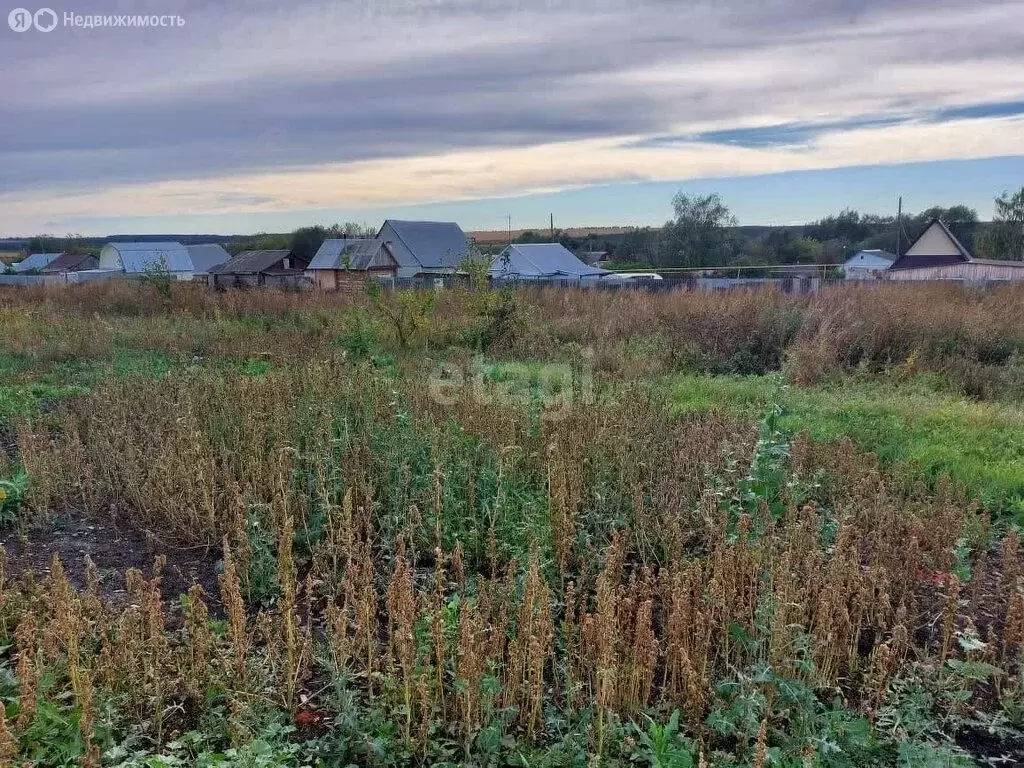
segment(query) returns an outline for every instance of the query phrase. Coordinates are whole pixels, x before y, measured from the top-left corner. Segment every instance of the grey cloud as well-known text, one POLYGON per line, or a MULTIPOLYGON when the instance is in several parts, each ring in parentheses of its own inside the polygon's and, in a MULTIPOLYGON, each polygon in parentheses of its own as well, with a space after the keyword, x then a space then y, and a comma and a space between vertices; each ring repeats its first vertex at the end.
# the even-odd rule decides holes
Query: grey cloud
MULTIPOLYGON (((1004 57, 1022 63, 1024 8, 1021 3, 911 2, 894 6, 882 0, 670 2, 666 0, 434 0, 384 0, 286 6, 264 1, 245 4, 116 0, 77 7, 75 13, 181 13, 188 23, 180 30, 59 30, 44 38, 0 32, 0 47, 17 65, 0 73, 0 84, 11 108, 0 122, 0 188, 7 190, 103 186, 118 182, 194 178, 479 147, 504 147, 573 139, 674 133, 679 123, 716 123, 712 136, 776 108, 832 111, 860 98, 879 113, 935 111, 943 83, 887 83, 886 76, 897 64, 929 65, 1004 57), (705 78, 705 67, 724 67, 757 56, 748 77, 705 78), (641 84, 625 74, 637 70, 679 72, 654 86, 641 84), (830 58, 831 40, 856 30, 859 42, 843 46, 843 58, 830 58), (921 25, 943 13, 962 20, 969 30, 921 25), (919 29, 911 46, 891 36, 893 23, 919 29), (767 83, 758 61, 786 71, 767 83), (801 59, 786 52, 817 45, 817 54, 801 59), (993 13, 1001 24, 972 23, 978 13, 993 13)), ((886 119, 875 113, 842 117, 858 120, 886 119)))

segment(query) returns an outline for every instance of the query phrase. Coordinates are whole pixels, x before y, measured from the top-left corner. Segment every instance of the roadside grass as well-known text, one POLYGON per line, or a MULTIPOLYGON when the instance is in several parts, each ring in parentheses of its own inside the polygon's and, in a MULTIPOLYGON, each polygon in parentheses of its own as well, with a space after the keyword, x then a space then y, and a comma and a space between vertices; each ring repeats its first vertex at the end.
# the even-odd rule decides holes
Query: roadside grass
POLYGON ((966 485, 986 506, 1024 515, 1024 408, 1005 402, 976 402, 941 391, 925 376, 905 382, 873 380, 847 382, 803 389, 783 385, 780 376, 715 376, 683 375, 672 379, 672 397, 675 413, 719 411, 753 416, 773 400, 784 410, 779 425, 790 434, 806 431, 815 442, 831 442, 847 436, 858 448, 875 453, 883 464, 916 467, 931 481, 946 472, 953 481, 966 485))

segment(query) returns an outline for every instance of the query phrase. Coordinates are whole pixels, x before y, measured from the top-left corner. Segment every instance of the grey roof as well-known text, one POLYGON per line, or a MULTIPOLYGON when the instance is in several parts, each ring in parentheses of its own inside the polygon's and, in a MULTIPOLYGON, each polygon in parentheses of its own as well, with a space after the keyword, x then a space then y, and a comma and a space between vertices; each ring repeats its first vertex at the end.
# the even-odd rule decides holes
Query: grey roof
POLYGON ((187 250, 181 243, 168 241, 169 242, 109 242, 104 247, 113 249, 118 253, 123 270, 130 274, 141 274, 161 265, 161 259, 169 272, 193 272, 193 266, 187 250))
POLYGON ((614 275, 611 272, 585 264, 561 244, 555 243, 546 244, 515 244, 508 246, 492 260, 490 274, 495 277, 548 278, 598 278, 614 275))
POLYGON ((209 272, 211 268, 227 262, 232 257, 220 244, 198 244, 186 246, 195 273, 201 274, 209 272))
POLYGON ((268 270, 278 262, 290 256, 290 250, 253 250, 241 252, 226 262, 209 270, 211 274, 257 274, 268 270))
POLYGON ((84 265, 89 265, 96 264, 98 257, 93 254, 80 254, 64 253, 57 258, 50 262, 44 270, 44 272, 51 273, 71 271, 76 271, 84 265))
POLYGON ((386 241, 392 242, 392 250, 399 267, 421 267, 429 269, 457 269, 469 256, 469 248, 465 234, 457 224, 452 222, 409 221, 389 219, 385 221, 377 237, 386 241))
POLYGON ((397 266, 397 262, 387 244, 381 238, 367 238, 363 239, 331 239, 325 240, 308 266, 309 270, 324 269, 346 269, 363 270, 377 268, 385 268, 397 266))
POLYGON ((20 262, 10 265, 15 272, 41 271, 60 256, 63 254, 59 253, 36 253, 28 256, 20 262))

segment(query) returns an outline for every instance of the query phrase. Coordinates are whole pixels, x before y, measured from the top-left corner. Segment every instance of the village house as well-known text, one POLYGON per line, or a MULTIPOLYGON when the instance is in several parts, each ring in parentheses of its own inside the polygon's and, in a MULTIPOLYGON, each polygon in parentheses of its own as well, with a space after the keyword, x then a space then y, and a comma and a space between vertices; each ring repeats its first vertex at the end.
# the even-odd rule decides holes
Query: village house
POLYGON ((1011 261, 983 259, 975 259, 951 231, 946 224, 939 219, 933 219, 922 234, 891 266, 885 273, 886 279, 903 281, 916 280, 951 280, 967 282, 1012 281, 1024 281, 1024 263, 1011 261))
POLYGON ((844 262, 843 271, 845 279, 852 280, 876 279, 882 277, 882 273, 889 269, 895 260, 896 256, 883 250, 873 249, 869 250, 863 250, 851 256, 844 262))
POLYGON ((435 276, 439 277, 460 274, 461 265, 471 256, 467 237, 457 223, 448 222, 408 221, 388 219, 382 226, 375 239, 388 243, 397 265, 396 278, 407 278, 435 276))
POLYGON ((585 251, 580 254, 580 259, 587 264, 593 266, 601 266, 607 264, 611 259, 611 254, 607 251, 585 251))
POLYGON ((306 260, 293 256, 289 250, 253 250, 241 252, 226 262, 209 270, 208 283, 211 288, 222 288, 252 286, 285 287, 295 288, 306 282, 304 271, 309 264, 306 260))
POLYGON ((578 283, 591 283, 603 280, 619 280, 618 275, 603 269, 587 265, 559 243, 546 243, 542 244, 513 244, 508 246, 492 259, 490 275, 494 281, 512 281, 549 280, 578 283))
POLYGON ((327 239, 321 246, 307 268, 306 273, 316 288, 323 290, 349 290, 360 287, 368 279, 391 283, 398 274, 399 265, 393 254, 391 243, 377 238, 363 239, 327 239))

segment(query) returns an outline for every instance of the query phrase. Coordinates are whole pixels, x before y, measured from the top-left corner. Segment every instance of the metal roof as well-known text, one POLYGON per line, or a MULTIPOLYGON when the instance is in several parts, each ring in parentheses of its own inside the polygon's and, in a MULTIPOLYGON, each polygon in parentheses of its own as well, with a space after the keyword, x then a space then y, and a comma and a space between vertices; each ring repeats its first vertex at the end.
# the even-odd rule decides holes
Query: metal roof
POLYGON ((83 264, 91 260, 95 261, 98 257, 93 254, 78 254, 64 253, 49 263, 43 271, 46 272, 62 272, 75 270, 83 264))
POLYGON ((457 269, 469 256, 469 248, 466 235, 455 222, 410 221, 387 219, 376 237, 392 243, 392 250, 399 267, 421 267, 429 269, 457 269))
POLYGON ((267 271, 276 264, 289 256, 291 252, 287 250, 254 250, 241 252, 226 262, 209 270, 210 274, 257 274, 267 271))
MULTIPOLYGON (((108 242, 103 249, 112 248, 119 256, 121 268, 128 274, 141 274, 164 265, 169 272, 193 272, 193 266, 187 250, 181 243, 169 242, 108 242)), ((101 268, 108 269, 113 267, 105 264, 101 254, 101 268)))
POLYGON ((37 270, 40 272, 63 253, 43 253, 31 254, 21 261, 10 266, 13 270, 20 273, 37 270))
POLYGON ((858 266, 866 264, 876 266, 891 265, 896 259, 895 255, 879 249, 859 251, 848 258, 843 266, 858 266))
POLYGON ((309 270, 324 269, 334 270, 339 269, 367 270, 365 269, 394 267, 398 264, 387 244, 379 238, 368 238, 364 239, 326 239, 308 266, 309 270))
POLYGON ((515 244, 508 246, 492 260, 490 272, 493 277, 554 278, 562 277, 579 278, 598 278, 615 274, 608 271, 587 265, 562 245, 557 243, 545 244, 515 244))
POLYGON ((193 271, 198 274, 208 273, 214 267, 225 263, 231 259, 230 255, 220 244, 199 244, 185 246, 193 266, 193 271))

